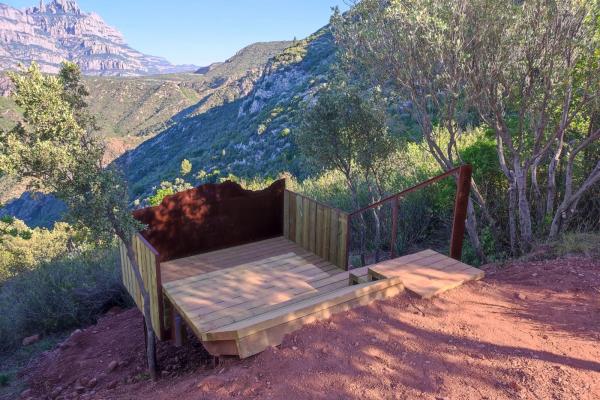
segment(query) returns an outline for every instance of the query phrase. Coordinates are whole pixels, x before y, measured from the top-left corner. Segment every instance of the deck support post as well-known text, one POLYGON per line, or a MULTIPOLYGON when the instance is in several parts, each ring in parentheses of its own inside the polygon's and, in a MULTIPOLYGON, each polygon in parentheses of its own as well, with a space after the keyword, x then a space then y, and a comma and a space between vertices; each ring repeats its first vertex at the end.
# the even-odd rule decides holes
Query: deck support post
POLYGON ((469 200, 471 184, 472 169, 471 165, 464 165, 459 168, 459 173, 456 181, 457 185, 454 209, 452 231, 450 246, 450 257, 460 261, 462 254, 462 249, 465 231, 465 224, 467 216, 467 209, 469 200))
POLYGON ((179 314, 174 308, 172 311, 172 324, 171 322, 172 330, 172 340, 175 346, 180 347, 184 345, 185 339, 185 326, 181 316, 179 314))
MULTIPOLYGON (((142 317, 142 327, 144 335, 144 348, 147 348, 148 346, 148 334, 147 330, 145 317, 142 317)), ((154 347, 154 358, 156 361, 156 344, 154 347)), ((158 366, 158 360, 156 366, 157 370, 160 370, 158 366)), ((149 360, 147 360, 148 364, 149 369, 150 367, 149 360)))
POLYGON ((390 242, 390 246, 391 258, 395 258, 397 256, 396 245, 397 234, 398 226, 398 218, 399 196, 395 196, 392 202, 392 226, 390 242))

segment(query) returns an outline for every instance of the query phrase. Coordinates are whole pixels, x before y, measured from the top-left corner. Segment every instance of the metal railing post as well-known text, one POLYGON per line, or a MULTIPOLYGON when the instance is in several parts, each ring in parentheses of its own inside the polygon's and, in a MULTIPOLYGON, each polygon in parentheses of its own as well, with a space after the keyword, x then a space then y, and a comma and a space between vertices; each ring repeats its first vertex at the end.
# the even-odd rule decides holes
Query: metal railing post
POLYGON ((395 196, 392 202, 392 229, 391 233, 390 244, 391 258, 395 258, 397 254, 396 247, 397 234, 398 226, 398 216, 399 196, 395 196))
POLYGON ((464 165, 460 167, 458 177, 456 181, 457 185, 454 209, 452 230, 450 246, 450 257, 459 260, 461 259, 465 228, 465 224, 467 216, 467 210, 471 185, 472 167, 469 165, 464 165))

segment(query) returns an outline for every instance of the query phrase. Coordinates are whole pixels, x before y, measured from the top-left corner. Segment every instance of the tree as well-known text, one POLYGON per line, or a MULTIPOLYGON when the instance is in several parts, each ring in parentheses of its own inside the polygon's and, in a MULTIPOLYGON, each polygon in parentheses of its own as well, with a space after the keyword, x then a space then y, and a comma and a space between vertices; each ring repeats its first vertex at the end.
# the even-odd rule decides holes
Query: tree
POLYGON ((0 172, 29 181, 29 188, 51 192, 68 206, 70 222, 77 228, 85 228, 97 241, 109 242, 116 235, 124 244, 144 301, 143 313, 145 318, 148 338, 147 355, 151 376, 156 379, 155 338, 151 323, 150 298, 144 284, 132 245, 133 236, 143 227, 133 218, 128 205, 129 196, 126 184, 118 170, 103 165, 104 146, 92 133, 87 124, 92 119, 86 114, 83 96, 87 92, 81 89, 80 74, 73 64, 64 64, 59 76, 43 75, 35 62, 28 70, 9 74, 16 88, 14 96, 16 102, 23 110, 24 122, 8 132, 2 132, 0 139, 0 172))
MULTIPOLYGON (((343 15, 336 9, 331 21, 335 38, 339 48, 340 67, 356 80, 365 81, 367 85, 380 85, 395 92, 401 102, 411 101, 404 107, 409 109, 418 125, 430 153, 443 170, 447 171, 462 163, 458 152, 457 143, 465 125, 469 120, 470 114, 461 108, 465 100, 464 91, 464 72, 460 69, 465 43, 460 37, 461 32, 453 29, 461 20, 461 2, 399 0, 391 2, 375 0, 364 0, 343 15)), ((481 260, 485 260, 477 232, 477 220, 472 198, 468 205, 467 230, 472 244, 481 260)), ((487 209, 485 201, 479 191, 476 183, 472 181, 472 195, 492 227, 496 224, 487 209)))
MULTIPOLYGON (((580 197, 600 180, 600 161, 596 158, 589 169, 580 168, 581 154, 600 138, 600 131, 592 115, 598 115, 599 69, 599 6, 596 0, 574 2, 563 0, 552 2, 537 0, 522 2, 486 0, 462 0, 449 2, 441 0, 363 0, 344 16, 336 12, 331 19, 336 39, 341 49, 341 58, 345 68, 369 81, 393 87, 402 98, 411 100, 408 106, 419 126, 431 152, 442 168, 447 170, 461 160, 455 144, 465 124, 482 121, 495 131, 498 159, 509 186, 507 198, 511 247, 515 253, 519 244, 523 252, 530 247, 535 232, 531 208, 537 209, 538 231, 544 231, 544 215, 553 220, 546 234, 554 238, 574 210, 580 197), (449 133, 449 141, 439 136, 439 132, 449 133), (564 177, 562 185, 558 187, 557 180, 560 175, 564 177)), ((492 227, 496 224, 487 209, 486 203, 473 181, 473 197, 492 227)), ((470 203, 467 226, 471 240, 476 248, 475 213, 470 203)))
MULTIPOLYGON (((596 155, 591 169, 574 176, 580 154, 600 139, 600 129, 594 122, 600 88, 600 34, 600 8, 597 1, 566 1, 547 2, 540 0, 506 4, 483 0, 477 3, 470 26, 473 37, 469 51, 471 63, 465 65, 470 94, 482 118, 495 132, 501 168, 510 184, 509 206, 512 231, 518 223, 521 243, 526 251, 533 239, 535 215, 540 226, 545 216, 552 220, 547 236, 552 239, 557 236, 564 221, 572 215, 581 196, 600 180, 600 157, 596 155), (564 167, 562 188, 557 185, 560 169, 564 167)), ((512 237, 516 238, 516 232, 510 232, 512 237)))
MULTIPOLYGON (((367 186, 371 203, 380 200, 384 194, 382 179, 386 171, 384 166, 396 148, 387 129, 385 109, 377 97, 376 93, 360 93, 355 89, 337 85, 326 89, 320 94, 316 103, 305 111, 303 124, 295 138, 304 156, 323 170, 332 169, 341 172, 344 177, 352 198, 353 206, 357 209, 361 207, 359 196, 359 188, 362 182, 367 186)), ((361 214, 362 229, 359 230, 362 262, 364 265, 365 245, 365 217, 361 214)), ((376 245, 380 240, 380 215, 378 210, 373 210, 376 227, 376 245)))

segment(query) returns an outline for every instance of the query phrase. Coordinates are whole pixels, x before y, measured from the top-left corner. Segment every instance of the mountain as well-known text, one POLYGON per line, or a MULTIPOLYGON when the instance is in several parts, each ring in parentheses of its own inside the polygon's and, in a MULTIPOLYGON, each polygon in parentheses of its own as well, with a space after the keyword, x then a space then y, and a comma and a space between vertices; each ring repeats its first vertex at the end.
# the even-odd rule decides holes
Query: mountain
MULTIPOLYGON (((307 170, 298 155, 290 135, 300 124, 302 106, 310 102, 321 85, 325 84, 335 55, 335 47, 332 36, 328 29, 324 28, 306 39, 297 41, 272 58, 262 69, 239 80, 238 87, 245 88, 222 103, 206 109, 202 101, 172 118, 176 122, 157 135, 115 160, 124 170, 134 197, 143 198, 163 180, 172 180, 178 175, 180 162, 186 158, 192 162, 194 174, 200 170, 225 176, 231 174, 246 178, 274 176, 283 171, 289 171, 302 177, 307 170)), ((212 71, 223 67, 217 65, 212 71)))
POLYGON ((0 69, 15 69, 20 62, 27 65, 34 61, 38 63, 45 72, 56 73, 64 59, 76 62, 87 75, 133 76, 194 71, 198 67, 191 65, 173 65, 163 58, 143 54, 127 45, 123 36, 118 30, 106 24, 98 14, 82 12, 75 0, 52 0, 48 5, 41 0, 39 6, 20 10, 0 2, 0 69))
MULTIPOLYGON (((295 43, 288 41, 253 43, 239 51, 230 58, 201 73, 186 73, 139 77, 84 77, 85 83, 90 93, 88 100, 90 112, 97 117, 101 129, 100 134, 107 138, 109 158, 114 158, 159 133, 168 131, 183 121, 191 120, 212 110, 226 109, 228 104, 248 96, 265 72, 266 67, 274 57, 278 57, 295 43)), ((0 214, 9 214, 23 220, 30 225, 40 225, 47 226, 55 220, 61 208, 43 195, 31 196, 23 191, 25 187, 0 177, 0 202, 7 204, 0 214)), ((10 97, 0 97, 0 129, 10 129, 21 117, 20 112, 10 97)))

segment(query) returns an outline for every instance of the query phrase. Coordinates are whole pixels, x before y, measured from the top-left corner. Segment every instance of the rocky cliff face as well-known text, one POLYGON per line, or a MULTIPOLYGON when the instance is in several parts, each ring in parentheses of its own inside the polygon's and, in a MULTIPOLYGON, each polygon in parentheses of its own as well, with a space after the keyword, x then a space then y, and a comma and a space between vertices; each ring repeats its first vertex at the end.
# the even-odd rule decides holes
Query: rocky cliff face
POLYGON ((0 3, 0 69, 15 69, 20 62, 27 65, 33 61, 38 62, 44 71, 52 73, 57 72, 63 60, 75 61, 86 75, 108 75, 129 76, 192 71, 198 68, 194 66, 176 66, 161 58, 143 54, 129 47, 119 31, 105 23, 98 14, 82 12, 75 0, 54 0, 47 4, 41 1, 39 6, 21 10, 0 3))

